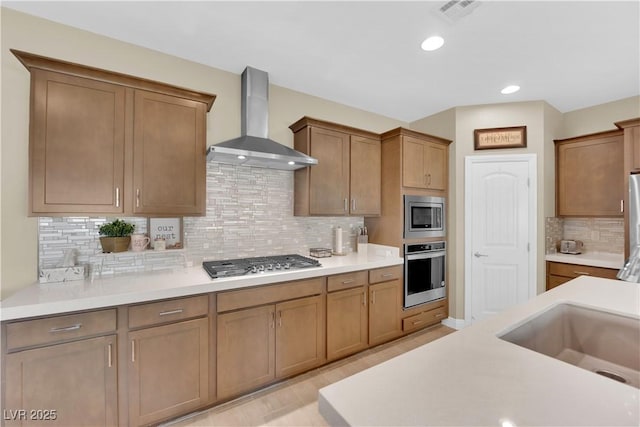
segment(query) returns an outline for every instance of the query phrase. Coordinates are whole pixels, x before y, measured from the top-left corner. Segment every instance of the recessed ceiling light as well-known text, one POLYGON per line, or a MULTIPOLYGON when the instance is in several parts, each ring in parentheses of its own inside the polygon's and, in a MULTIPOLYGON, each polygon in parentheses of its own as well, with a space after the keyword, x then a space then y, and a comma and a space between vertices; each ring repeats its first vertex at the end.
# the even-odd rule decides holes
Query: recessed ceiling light
POLYGON ((422 45, 421 43, 421 48, 426 51, 433 51, 438 49, 443 46, 444 42, 443 38, 439 36, 432 36, 423 41, 422 45))
POLYGON ((288 165, 295 165, 295 162, 294 161, 290 161, 289 160, 288 165))
POLYGON ((520 90, 520 86, 514 85, 509 85, 501 90, 501 93, 504 94, 511 94, 516 92, 520 90))
POLYGON ((247 158, 243 155, 239 155, 236 157, 240 160, 243 160, 247 158))

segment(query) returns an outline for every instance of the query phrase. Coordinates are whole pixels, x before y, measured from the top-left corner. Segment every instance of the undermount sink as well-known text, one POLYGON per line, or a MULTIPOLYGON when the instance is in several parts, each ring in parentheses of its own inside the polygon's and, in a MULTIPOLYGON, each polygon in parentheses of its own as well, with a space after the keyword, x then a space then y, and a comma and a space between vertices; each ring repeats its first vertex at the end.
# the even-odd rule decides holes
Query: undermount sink
POLYGON ((640 319, 620 315, 566 303, 562 303, 542 312, 524 323, 498 336, 504 340, 629 385, 640 389, 640 319))

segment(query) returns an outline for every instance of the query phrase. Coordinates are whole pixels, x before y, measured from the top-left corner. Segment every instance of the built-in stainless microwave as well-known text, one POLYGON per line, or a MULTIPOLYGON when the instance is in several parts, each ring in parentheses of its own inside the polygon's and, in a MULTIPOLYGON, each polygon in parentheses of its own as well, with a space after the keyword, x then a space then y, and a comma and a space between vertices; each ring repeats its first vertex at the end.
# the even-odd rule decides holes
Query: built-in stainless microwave
POLYGON ((404 239, 417 238, 445 237, 445 201, 444 197, 404 195, 404 239))

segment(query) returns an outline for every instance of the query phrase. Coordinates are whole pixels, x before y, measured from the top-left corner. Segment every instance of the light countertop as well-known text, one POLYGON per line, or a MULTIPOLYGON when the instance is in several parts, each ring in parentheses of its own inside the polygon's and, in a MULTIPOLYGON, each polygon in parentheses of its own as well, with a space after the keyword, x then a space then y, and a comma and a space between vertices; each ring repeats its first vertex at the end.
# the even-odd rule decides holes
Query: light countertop
POLYGON ((225 278, 211 279, 200 265, 170 272, 142 273, 98 278, 94 280, 75 281, 46 284, 34 284, 17 292, 0 302, 0 321, 10 320, 106 307, 234 289, 350 272, 360 270, 365 270, 403 264, 398 248, 373 244, 369 244, 367 252, 351 253, 345 256, 335 256, 318 259, 323 266, 296 270, 272 272, 225 278))
POLYGON ((638 389, 500 339, 496 336, 557 303, 568 302, 629 316, 640 320, 640 285, 621 281, 582 276, 501 313, 321 389, 319 395, 319 409, 330 425, 371 426, 448 426, 452 425, 497 426, 510 424, 517 426, 587 426, 640 425, 640 394, 638 389))
POLYGON ((621 269, 624 264, 624 255, 622 254, 599 252, 583 252, 585 253, 575 255, 558 253, 554 254, 548 254, 544 257, 546 261, 550 261, 571 264, 585 265, 590 266, 617 269, 621 269))

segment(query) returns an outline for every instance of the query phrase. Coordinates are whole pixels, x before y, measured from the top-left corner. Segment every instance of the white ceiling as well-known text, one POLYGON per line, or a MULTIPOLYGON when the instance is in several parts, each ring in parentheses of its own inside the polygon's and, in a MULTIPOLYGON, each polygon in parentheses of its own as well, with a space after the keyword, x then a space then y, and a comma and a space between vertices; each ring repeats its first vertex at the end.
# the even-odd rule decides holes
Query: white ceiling
POLYGON ((537 100, 545 100, 562 113, 640 94, 640 1, 483 1, 468 15, 452 24, 434 11, 446 1, 433 1, 249 2, 200 1, 196 2, 18 2, 2 1, 3 6, 239 74, 248 65, 267 71, 272 84, 281 86, 408 122, 457 106, 537 100), (423 52, 419 46, 426 37, 438 33, 445 38, 444 48, 434 52, 423 52), (502 95, 499 90, 509 84, 521 85, 522 90, 512 95, 502 95))

